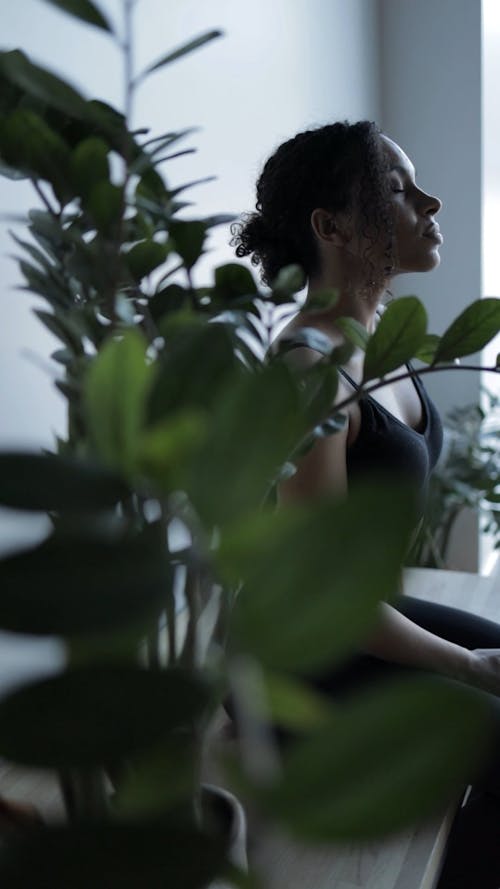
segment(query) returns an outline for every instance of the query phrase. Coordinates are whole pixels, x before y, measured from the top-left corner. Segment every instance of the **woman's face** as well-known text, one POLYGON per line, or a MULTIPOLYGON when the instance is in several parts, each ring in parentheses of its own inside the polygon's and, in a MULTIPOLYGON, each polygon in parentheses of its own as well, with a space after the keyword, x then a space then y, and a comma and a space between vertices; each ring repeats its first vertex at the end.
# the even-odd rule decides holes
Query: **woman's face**
POLYGON ((439 227, 435 220, 436 215, 442 207, 442 202, 436 197, 429 195, 416 185, 414 168, 410 160, 400 147, 387 136, 381 135, 383 146, 389 161, 389 182, 392 193, 392 203, 394 211, 394 239, 393 250, 394 268, 391 275, 409 272, 422 272, 431 270, 440 264, 439 248, 443 240, 439 232, 439 227))

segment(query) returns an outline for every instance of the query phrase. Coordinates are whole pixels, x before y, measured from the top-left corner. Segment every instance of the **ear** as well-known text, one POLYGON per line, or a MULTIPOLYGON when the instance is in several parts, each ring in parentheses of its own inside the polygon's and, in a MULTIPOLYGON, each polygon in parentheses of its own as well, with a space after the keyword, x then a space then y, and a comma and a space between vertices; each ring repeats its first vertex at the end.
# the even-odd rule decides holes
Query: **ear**
POLYGON ((321 241, 330 243, 343 248, 350 240, 350 234, 342 225, 338 215, 335 218, 330 211, 321 208, 317 208, 312 211, 310 219, 312 229, 317 238, 321 241))

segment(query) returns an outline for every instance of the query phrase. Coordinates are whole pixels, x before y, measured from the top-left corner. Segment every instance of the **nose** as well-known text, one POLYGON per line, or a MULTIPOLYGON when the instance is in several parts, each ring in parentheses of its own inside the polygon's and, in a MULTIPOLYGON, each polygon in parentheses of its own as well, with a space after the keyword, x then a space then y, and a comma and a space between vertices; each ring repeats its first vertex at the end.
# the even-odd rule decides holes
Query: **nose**
POLYGON ((424 207, 424 214, 430 214, 435 215, 442 207, 442 201, 438 197, 422 193, 422 200, 424 207))

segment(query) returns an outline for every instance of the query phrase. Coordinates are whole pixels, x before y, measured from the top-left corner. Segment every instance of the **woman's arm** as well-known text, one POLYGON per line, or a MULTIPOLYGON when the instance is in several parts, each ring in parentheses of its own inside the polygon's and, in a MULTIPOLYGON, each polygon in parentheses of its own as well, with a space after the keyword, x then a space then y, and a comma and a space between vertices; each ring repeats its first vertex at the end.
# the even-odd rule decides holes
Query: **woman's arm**
POLYGON ((429 670, 462 681, 466 681, 471 669, 471 652, 467 649, 442 638, 422 628, 387 603, 383 602, 380 605, 380 621, 375 630, 362 647, 365 652, 379 658, 401 664, 429 670))

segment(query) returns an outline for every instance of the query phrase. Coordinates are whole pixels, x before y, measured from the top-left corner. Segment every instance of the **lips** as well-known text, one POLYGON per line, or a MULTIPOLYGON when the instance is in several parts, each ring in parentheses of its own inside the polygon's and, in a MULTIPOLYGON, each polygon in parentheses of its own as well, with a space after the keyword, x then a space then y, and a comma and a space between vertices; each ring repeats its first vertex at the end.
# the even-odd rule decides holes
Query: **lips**
POLYGON ((435 241, 439 243, 443 243, 443 238, 440 232, 440 227, 434 223, 427 227, 423 234, 423 236, 435 241))

